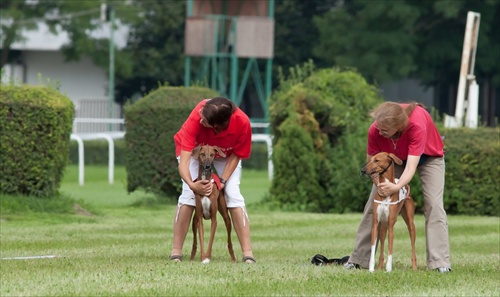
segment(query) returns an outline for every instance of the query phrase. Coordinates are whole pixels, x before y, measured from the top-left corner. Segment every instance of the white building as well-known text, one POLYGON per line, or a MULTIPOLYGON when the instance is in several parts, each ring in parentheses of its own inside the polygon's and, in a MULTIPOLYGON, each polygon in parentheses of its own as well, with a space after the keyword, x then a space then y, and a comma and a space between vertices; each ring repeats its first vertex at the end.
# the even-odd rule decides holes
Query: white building
MULTIPOLYGON (((10 81, 30 85, 46 85, 59 86, 59 91, 70 98, 75 104, 76 117, 87 118, 106 118, 110 116, 108 90, 108 70, 94 65, 90 58, 84 57, 78 61, 66 62, 61 47, 69 42, 69 38, 66 32, 60 31, 56 35, 50 32, 47 25, 40 23, 37 30, 23 32, 24 41, 14 43, 10 48, 18 57, 14 63, 7 64, 3 68, 2 81, 6 82, 10 81)), ((119 26, 115 32, 114 41, 117 48, 123 48, 126 44, 128 32, 125 27, 119 26)), ((110 128, 105 124, 82 125, 79 132, 91 132, 86 130, 93 130, 102 126, 104 130, 110 128)), ((95 37, 102 38, 109 37, 109 27, 107 25, 91 35, 95 37)), ((118 104, 114 104, 113 117, 120 117, 118 104)))

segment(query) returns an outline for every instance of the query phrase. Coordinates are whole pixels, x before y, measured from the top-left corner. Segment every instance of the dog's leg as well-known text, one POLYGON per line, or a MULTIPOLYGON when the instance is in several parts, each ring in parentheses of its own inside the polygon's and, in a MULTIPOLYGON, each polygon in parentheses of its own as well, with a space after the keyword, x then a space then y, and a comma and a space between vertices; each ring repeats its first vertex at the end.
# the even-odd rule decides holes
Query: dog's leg
POLYGON ((201 204, 202 203, 197 203, 196 206, 196 213, 198 214, 197 225, 198 232, 200 245, 200 258, 202 262, 205 258, 205 253, 204 246, 205 248, 204 239, 204 233, 203 220, 202 213, 203 215, 203 210, 201 204))
POLYGON ((218 204, 217 199, 219 191, 217 189, 215 183, 213 187, 212 194, 210 195, 211 205, 210 210, 211 226, 210 235, 208 244, 206 258, 205 257, 204 263, 208 263, 210 262, 213 243, 217 226, 217 212, 218 204))
POLYGON ((204 232, 203 221, 201 218, 199 221, 198 219, 198 224, 197 229, 198 227, 198 232, 200 244, 200 261, 201 259, 202 263, 205 258, 205 254, 204 245, 205 247, 204 240, 204 232))
POLYGON ((409 233, 411 242, 412 256, 411 260, 412 262, 412 268, 413 270, 417 270, 417 264, 415 244, 416 240, 416 230, 414 222, 414 212, 415 207, 414 204, 414 200, 410 197, 408 197, 405 201, 402 210, 401 214, 407 226, 409 233))
POLYGON ((198 217, 198 213, 196 210, 194 215, 192 223, 193 241, 192 249, 190 259, 191 261, 194 260, 195 254, 196 256, 197 246, 197 227, 198 221, 197 223, 198 217))
POLYGON ((377 210, 378 204, 374 202, 373 205, 373 213, 372 218, 373 216, 373 222, 371 236, 371 252, 369 264, 369 270, 370 272, 374 272, 375 264, 375 259, 376 245, 378 234, 378 219, 377 210))
POLYGON ((227 245, 228 249, 231 259, 232 262, 236 262, 236 257, 235 259, 234 251, 231 238, 231 220, 229 216, 225 197, 223 191, 221 191, 219 196, 218 203, 218 209, 224 221, 226 228, 228 237, 228 241, 227 245))
POLYGON ((386 265, 386 271, 391 273, 392 269, 393 247, 394 245, 394 226, 397 220, 397 215, 398 217, 399 210, 397 205, 391 205, 389 209, 390 209, 390 211, 388 221, 388 257, 386 265))
POLYGON ((379 253, 379 260, 377 268, 380 270, 382 269, 385 259, 384 260, 385 246, 385 242, 387 234, 387 222, 380 222, 379 235, 379 242, 380 246, 379 253))

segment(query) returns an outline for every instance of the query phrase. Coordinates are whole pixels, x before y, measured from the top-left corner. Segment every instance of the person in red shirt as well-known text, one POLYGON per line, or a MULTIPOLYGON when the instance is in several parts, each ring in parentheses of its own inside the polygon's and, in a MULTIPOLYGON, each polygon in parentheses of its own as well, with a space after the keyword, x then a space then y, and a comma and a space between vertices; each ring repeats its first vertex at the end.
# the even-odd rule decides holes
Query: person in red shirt
POLYGON ((198 175, 198 161, 191 157, 192 150, 199 145, 205 145, 218 146, 226 154, 224 158, 217 154, 214 160, 214 165, 220 177, 221 185, 221 190, 224 190, 227 204, 236 233, 240 243, 243 255, 243 263, 256 263, 251 247, 249 218, 245 206, 245 202, 240 190, 240 181, 242 169, 241 160, 249 158, 251 153, 252 133, 249 117, 229 99, 221 97, 202 100, 193 110, 178 132, 174 136, 176 148, 176 155, 179 161, 179 171, 182 182, 182 192, 179 197, 176 215, 174 221, 174 231, 173 246, 170 259, 176 261, 182 261, 182 249, 190 224, 195 205, 195 193, 208 196, 211 192, 212 186, 210 181, 206 180, 195 181, 198 175))
MULTIPOLYGON (((383 152, 392 153, 405 162, 402 166, 396 165, 395 170, 395 177, 400 179, 398 183, 385 182, 379 183, 379 193, 385 196, 391 195, 397 192, 411 181, 414 175, 418 171, 423 191, 425 206, 427 268, 433 270, 437 270, 442 273, 451 272, 447 217, 443 203, 443 195, 445 178, 444 143, 430 115, 420 103, 403 104, 392 102, 385 102, 371 112, 371 116, 374 120, 368 131, 367 160, 378 153, 383 152)), ((358 229, 355 242, 354 250, 344 267, 348 269, 355 268, 368 268, 371 250, 371 233, 374 195, 377 188, 373 184, 371 193, 363 213, 363 217, 358 229)))

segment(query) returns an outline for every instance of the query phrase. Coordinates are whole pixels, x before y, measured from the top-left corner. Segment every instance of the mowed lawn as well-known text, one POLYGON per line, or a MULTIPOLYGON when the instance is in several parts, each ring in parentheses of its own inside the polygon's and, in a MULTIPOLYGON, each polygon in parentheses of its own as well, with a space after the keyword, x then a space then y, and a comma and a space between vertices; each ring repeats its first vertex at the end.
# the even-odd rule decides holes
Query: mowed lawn
MULTIPOLYGON (((186 259, 181 263, 173 263, 168 260, 172 242, 172 226, 175 215, 175 205, 131 207, 135 202, 154 197, 142 192, 126 193, 126 174, 123 168, 116 168, 114 185, 107 184, 107 167, 85 167, 85 186, 78 186, 77 166, 69 166, 60 191, 90 205, 92 215, 72 215, 33 213, 1 216, 0 243, 0 296, 325 296, 500 296, 500 217, 449 216, 449 224, 453 273, 442 275, 426 269, 424 217, 416 215, 418 271, 412 271, 410 259, 411 250, 405 225, 400 218, 396 226, 393 273, 378 271, 373 273, 363 270, 348 271, 338 266, 317 267, 310 264, 310 259, 316 252, 331 258, 349 255, 361 214, 325 214, 273 212, 254 205, 267 194, 270 183, 264 171, 243 171, 242 190, 247 200, 251 224, 253 248, 258 264, 231 263, 225 246, 226 238, 221 219, 214 246, 212 263, 206 265, 199 263, 199 253, 194 261, 188 261, 193 236, 189 231, 183 250, 186 259), (55 256, 51 258, 16 260, 12 257, 55 256)), ((240 262, 242 254, 234 231, 235 254, 240 262)))

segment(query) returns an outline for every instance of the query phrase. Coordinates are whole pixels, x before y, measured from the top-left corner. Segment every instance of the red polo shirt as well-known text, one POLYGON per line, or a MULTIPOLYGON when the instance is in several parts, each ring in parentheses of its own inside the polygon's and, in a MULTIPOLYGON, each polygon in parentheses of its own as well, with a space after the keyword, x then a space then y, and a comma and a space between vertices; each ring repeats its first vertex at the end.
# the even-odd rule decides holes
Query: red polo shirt
MULTIPOLYGON (((201 101, 193 110, 178 132, 174 135, 174 139, 176 147, 176 156, 180 155, 181 150, 188 151, 192 151, 197 145, 205 145, 218 146, 225 153, 227 157, 234 153, 241 159, 246 159, 250 157, 252 140, 252 131, 249 118, 239 107, 231 116, 227 129, 215 135, 213 128, 207 128, 200 124, 201 117, 199 111, 205 104, 208 99, 201 101)), ((217 153, 215 157, 220 157, 217 153)))
MULTIPOLYGON (((429 113, 423 107, 416 106, 409 118, 408 125, 398 140, 391 141, 391 139, 381 136, 374 122, 370 127, 368 133, 368 141, 367 154, 374 155, 380 152, 384 152, 393 153, 402 160, 407 160, 407 155, 420 156, 424 154, 431 157, 444 157, 444 152, 443 150, 444 144, 440 135, 429 113), (393 147, 396 142, 396 148, 393 147)), ((404 109, 409 104, 400 104, 404 109)))

